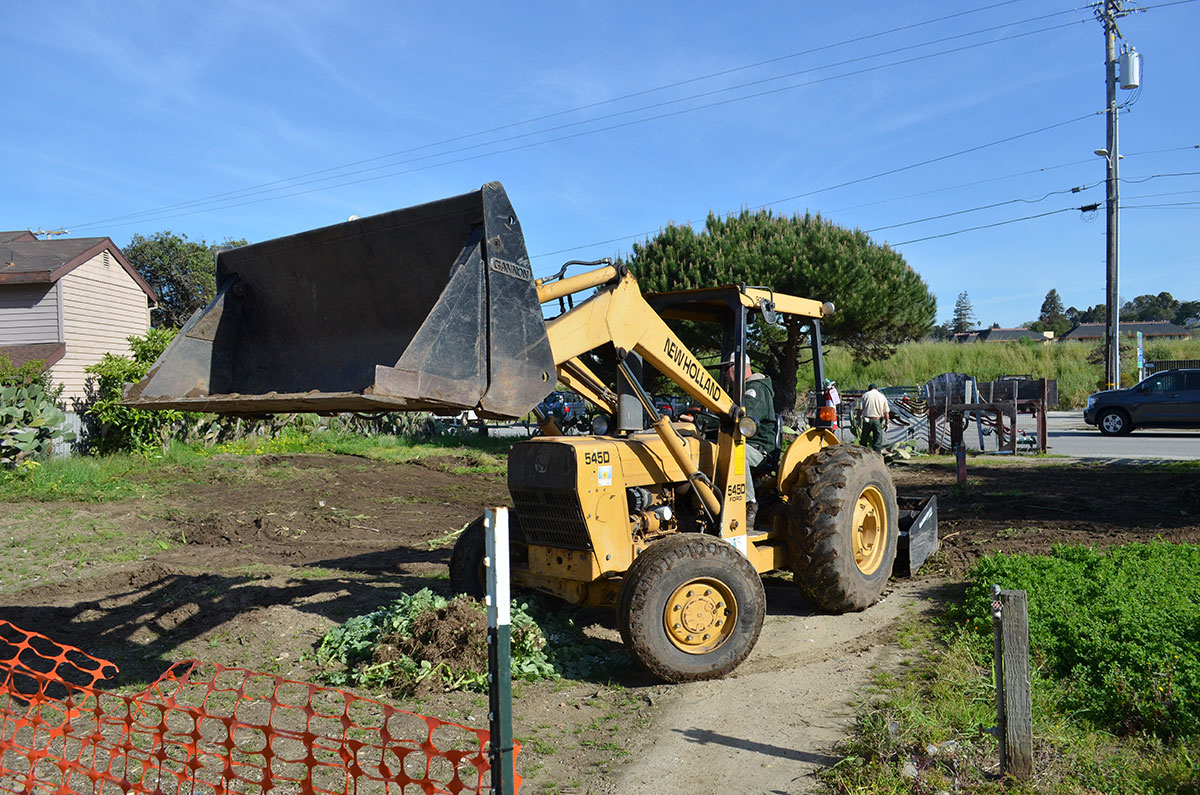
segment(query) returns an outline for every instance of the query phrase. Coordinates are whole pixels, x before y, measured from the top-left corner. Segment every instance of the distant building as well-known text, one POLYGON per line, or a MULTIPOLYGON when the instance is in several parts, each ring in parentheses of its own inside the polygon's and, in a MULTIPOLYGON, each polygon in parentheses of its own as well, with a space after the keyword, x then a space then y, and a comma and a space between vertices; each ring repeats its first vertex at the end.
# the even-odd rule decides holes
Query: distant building
MULTIPOLYGON (((1121 321, 1119 328, 1122 335, 1132 335, 1140 331, 1145 339, 1168 340, 1184 340, 1192 338, 1193 332, 1174 323, 1168 322, 1129 322, 1121 321)), ((1106 323, 1083 323, 1062 336, 1061 340, 1089 342, 1101 342, 1105 339, 1106 323)))
POLYGON ((63 386, 62 400, 69 409, 74 400, 85 398, 85 367, 100 361, 105 353, 129 355, 128 336, 144 334, 150 327, 150 308, 156 304, 155 292, 135 271, 112 240, 107 237, 41 240, 29 231, 0 232, 0 351, 17 365, 36 359, 45 361, 53 383, 63 386))
POLYGON ((987 328, 955 334, 954 341, 962 343, 985 342, 989 343, 1006 342, 1014 342, 1025 339, 1043 343, 1051 341, 1055 334, 1051 331, 1040 332, 1024 328, 987 328))

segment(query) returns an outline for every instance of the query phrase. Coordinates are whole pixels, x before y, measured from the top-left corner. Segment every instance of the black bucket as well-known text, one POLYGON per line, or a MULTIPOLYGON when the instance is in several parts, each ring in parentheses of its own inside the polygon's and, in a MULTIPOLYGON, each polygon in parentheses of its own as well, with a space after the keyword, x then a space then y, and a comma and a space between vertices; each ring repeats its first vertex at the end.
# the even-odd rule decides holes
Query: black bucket
POLYGON ((502 185, 492 183, 468 194, 220 252, 217 258, 217 295, 211 304, 192 317, 142 381, 127 390, 124 404, 141 408, 252 414, 300 411, 432 411, 444 413, 473 409, 492 419, 525 416, 555 385, 555 367, 520 226, 502 185))

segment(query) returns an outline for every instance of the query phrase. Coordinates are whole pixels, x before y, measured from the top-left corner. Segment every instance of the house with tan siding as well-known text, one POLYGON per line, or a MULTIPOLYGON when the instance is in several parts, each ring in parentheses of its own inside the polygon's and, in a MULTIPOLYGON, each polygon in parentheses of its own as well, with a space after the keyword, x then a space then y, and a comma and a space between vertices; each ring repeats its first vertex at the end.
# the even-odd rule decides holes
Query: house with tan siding
POLYGON ((52 382, 63 385, 62 401, 68 410, 85 397, 86 374, 84 368, 99 361, 105 353, 129 355, 128 336, 144 334, 150 328, 150 309, 157 303, 153 290, 137 273, 111 239, 107 237, 41 240, 29 232, 0 232, 0 349, 16 366, 37 358, 47 363, 52 382))

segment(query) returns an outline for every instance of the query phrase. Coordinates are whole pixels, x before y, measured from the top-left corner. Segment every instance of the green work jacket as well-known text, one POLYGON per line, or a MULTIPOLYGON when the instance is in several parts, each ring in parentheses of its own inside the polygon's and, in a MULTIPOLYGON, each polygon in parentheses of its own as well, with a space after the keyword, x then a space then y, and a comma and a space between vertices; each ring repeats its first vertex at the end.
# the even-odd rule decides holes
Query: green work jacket
POLYGON ((766 455, 776 450, 777 426, 777 418, 774 406, 774 391, 771 379, 766 375, 755 373, 746 381, 742 402, 747 414, 758 423, 758 431, 747 441, 766 455))

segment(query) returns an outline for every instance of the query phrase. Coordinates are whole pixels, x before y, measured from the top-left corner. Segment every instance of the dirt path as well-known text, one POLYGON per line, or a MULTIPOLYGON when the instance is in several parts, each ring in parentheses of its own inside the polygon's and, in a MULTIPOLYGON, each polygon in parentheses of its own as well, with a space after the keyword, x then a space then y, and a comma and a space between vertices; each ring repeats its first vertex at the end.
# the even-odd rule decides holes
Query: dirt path
POLYGON ((768 590, 771 611, 754 652, 730 679, 674 687, 654 720, 655 730, 634 753, 636 757, 615 782, 613 792, 667 795, 688 795, 699 792, 800 793, 817 792, 814 770, 838 762, 833 748, 852 728, 854 705, 865 696, 872 677, 879 670, 895 670, 903 653, 891 640, 898 620, 926 610, 927 584, 906 581, 893 588, 881 603, 853 617, 816 614, 783 582, 768 590))

